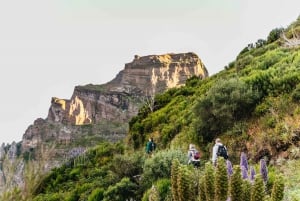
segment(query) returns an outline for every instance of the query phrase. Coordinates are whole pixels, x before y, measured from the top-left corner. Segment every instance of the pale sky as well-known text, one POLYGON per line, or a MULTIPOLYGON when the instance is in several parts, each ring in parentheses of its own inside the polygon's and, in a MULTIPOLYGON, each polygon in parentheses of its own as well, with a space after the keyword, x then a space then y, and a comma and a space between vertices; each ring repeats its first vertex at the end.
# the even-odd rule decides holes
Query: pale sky
POLYGON ((201 58, 211 75, 223 70, 228 63, 234 60, 237 55, 247 44, 255 42, 261 38, 265 40, 272 29, 280 27, 286 28, 289 24, 296 20, 300 13, 300 0, 186 0, 182 1, 174 0, 47 0, 0 0, 0 65, 1 69, 0 78, 1 103, 0 124, 0 142, 10 143, 14 141, 20 141, 28 126, 32 124, 36 118, 46 118, 50 105, 51 97, 70 99, 75 86, 89 84, 103 84, 113 79, 119 71, 123 69, 125 63, 131 62, 136 54, 142 56, 157 54, 194 52, 201 58))

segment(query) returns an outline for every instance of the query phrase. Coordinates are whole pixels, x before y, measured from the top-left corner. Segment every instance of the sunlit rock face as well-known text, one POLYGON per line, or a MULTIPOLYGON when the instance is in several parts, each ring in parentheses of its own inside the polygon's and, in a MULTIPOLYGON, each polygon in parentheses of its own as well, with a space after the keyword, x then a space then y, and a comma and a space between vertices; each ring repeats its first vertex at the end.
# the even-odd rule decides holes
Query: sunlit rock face
MULTIPOLYGON (((202 79, 208 76, 207 70, 202 62, 196 54, 192 53, 152 55, 141 57, 136 55, 132 62, 126 64, 123 70, 111 81, 105 84, 99 85, 94 85, 90 84, 83 86, 76 86, 70 99, 63 99, 55 97, 51 98, 51 105, 46 119, 39 118, 26 130, 21 143, 21 148, 22 152, 32 152, 32 150, 53 143, 67 146, 71 143, 75 143, 82 138, 86 137, 83 133, 90 136, 97 135, 104 139, 111 141, 115 141, 125 137, 127 133, 128 123, 131 118, 137 114, 140 106, 144 103, 145 99, 158 93, 161 93, 167 89, 184 85, 187 79, 193 76, 196 76, 202 79), (83 125, 91 125, 88 131, 84 131, 79 127, 77 127, 83 125)), ((15 154, 10 154, 10 157, 14 158, 15 154)))
POLYGON ((123 91, 127 90, 128 92, 133 91, 138 91, 145 95, 150 95, 158 93, 161 93, 167 89, 182 86, 189 77, 196 76, 203 78, 208 76, 207 70, 202 62, 196 54, 192 53, 185 53, 181 54, 176 54, 154 55, 140 57, 136 55, 134 59, 131 63, 127 63, 124 70, 119 73, 116 78, 109 83, 111 85, 116 85, 111 89, 123 91))
POLYGON ((90 84, 82 86, 76 86, 70 99, 63 99, 56 97, 52 98, 47 117, 45 119, 41 118, 37 118, 31 126, 30 124, 24 134, 21 142, 0 146, 0 192, 11 189, 16 186, 21 187, 25 185, 24 175, 26 175, 26 166, 28 161, 33 163, 32 167, 41 171, 47 171, 54 167, 58 166, 76 155, 84 153, 86 149, 96 145, 101 140, 105 140, 113 142, 123 139, 127 133, 129 120, 138 113, 140 106, 145 103, 145 99, 153 97, 156 93, 161 93, 170 88, 177 87, 184 85, 187 79, 193 76, 196 76, 202 79, 208 76, 207 70, 197 55, 193 53, 152 55, 141 57, 136 55, 132 62, 126 64, 123 70, 119 72, 115 78, 106 84, 98 85, 94 85, 90 84))
POLYGON ((95 85, 77 86, 70 100, 65 100, 57 98, 52 98, 52 103, 49 111, 48 120, 55 122, 63 122, 70 123, 74 125, 81 125, 95 123, 99 122, 104 119, 122 122, 127 122, 129 118, 136 115, 141 102, 141 97, 152 96, 155 94, 160 93, 168 89, 184 85, 187 79, 193 76, 204 78, 208 76, 207 70, 202 62, 196 54, 192 53, 185 53, 181 54, 176 54, 154 55, 140 57, 136 55, 132 62, 125 64, 125 68, 111 81, 102 85, 95 85))

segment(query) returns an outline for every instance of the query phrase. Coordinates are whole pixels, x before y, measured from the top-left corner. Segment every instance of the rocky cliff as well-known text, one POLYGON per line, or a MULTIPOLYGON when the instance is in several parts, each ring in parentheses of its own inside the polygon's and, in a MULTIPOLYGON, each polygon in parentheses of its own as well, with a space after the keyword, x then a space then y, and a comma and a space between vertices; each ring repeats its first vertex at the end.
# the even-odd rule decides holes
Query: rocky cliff
POLYGON ((140 57, 136 55, 132 62, 125 64, 125 68, 111 81, 105 84, 95 85, 76 86, 72 96, 69 100, 55 97, 51 98, 51 105, 46 119, 38 118, 33 124, 29 126, 24 135, 21 142, 8 145, 2 145, 0 152, 0 187, 2 191, 13 186, 23 186, 26 182, 23 177, 26 173, 25 162, 31 161, 36 164, 33 166, 44 171, 48 170, 59 165, 69 158, 73 157, 81 153, 101 140, 117 141, 124 138, 127 132, 129 119, 137 114, 139 107, 144 103, 145 99, 149 98, 170 88, 182 86, 189 77, 196 76, 202 79, 208 76, 207 70, 197 55, 193 53, 184 53, 182 54, 153 55, 140 57))

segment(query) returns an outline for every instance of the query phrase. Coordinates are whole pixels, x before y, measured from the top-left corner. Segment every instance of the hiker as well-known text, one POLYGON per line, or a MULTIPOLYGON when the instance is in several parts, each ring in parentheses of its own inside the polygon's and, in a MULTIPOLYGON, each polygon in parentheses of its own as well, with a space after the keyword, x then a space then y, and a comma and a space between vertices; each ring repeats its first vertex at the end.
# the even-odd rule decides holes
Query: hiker
POLYGON ((156 145, 153 140, 153 138, 149 138, 149 139, 146 145, 146 153, 150 155, 151 154, 153 153, 156 147, 156 145))
POLYGON ((200 152, 196 149, 194 144, 190 144, 189 146, 188 155, 188 164, 192 164, 194 167, 198 168, 200 165, 200 152))
POLYGON ((217 158, 220 156, 224 158, 226 161, 228 158, 227 149, 222 143, 220 138, 218 138, 215 140, 215 144, 213 148, 212 155, 212 162, 214 166, 216 166, 217 158))

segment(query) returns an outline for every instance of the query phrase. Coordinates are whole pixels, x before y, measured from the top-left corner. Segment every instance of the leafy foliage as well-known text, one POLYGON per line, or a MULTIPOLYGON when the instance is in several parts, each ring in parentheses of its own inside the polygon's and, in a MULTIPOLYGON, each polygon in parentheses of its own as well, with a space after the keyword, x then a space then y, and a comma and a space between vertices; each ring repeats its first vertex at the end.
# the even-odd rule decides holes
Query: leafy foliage
POLYGON ((181 163, 186 163, 186 154, 179 150, 165 150, 167 151, 162 151, 155 154, 152 158, 146 159, 146 160, 143 167, 143 175, 141 179, 142 179, 144 185, 148 188, 150 187, 153 182, 161 178, 170 178, 171 174, 172 160, 176 159, 181 163))
POLYGON ((230 181, 230 185, 229 192, 231 200, 232 201, 244 201, 243 196, 240 195, 243 195, 243 187, 242 189, 243 182, 240 171, 240 167, 239 166, 235 166, 234 169, 233 174, 230 181))
POLYGON ((281 201, 283 199, 284 193, 284 181, 282 176, 278 176, 280 177, 277 177, 274 183, 271 196, 272 200, 273 201, 281 201))
MULTIPOLYGON (((222 166, 215 168, 208 162, 213 139, 220 136, 228 146, 230 153, 230 158, 237 159, 241 151, 246 150, 249 154, 252 163, 257 162, 267 155, 269 164, 277 165, 279 160, 278 156, 283 153, 292 153, 291 148, 298 151, 299 145, 300 94, 300 47, 286 48, 280 34, 282 32, 290 39, 300 32, 300 18, 286 29, 277 28, 271 31, 267 39, 260 39, 244 48, 237 57, 235 61, 230 62, 226 69, 204 80, 194 77, 189 79, 185 86, 175 89, 171 89, 155 97, 152 110, 146 105, 140 108, 138 115, 130 120, 126 146, 121 143, 102 143, 83 154, 71 159, 62 166, 54 169, 33 187, 33 200, 127 200, 132 199, 139 200, 143 199, 162 200, 195 200, 208 201, 225 199, 226 183, 225 178, 230 181, 229 188, 230 195, 232 200, 238 200, 237 195, 242 191, 242 200, 249 201, 261 200, 265 197, 279 201, 282 197, 282 182, 287 180, 285 200, 299 200, 299 179, 296 168, 285 174, 285 178, 276 179, 264 183, 260 176, 256 174, 254 185, 248 180, 239 181, 241 173, 236 167, 229 176, 222 166), (192 141, 200 148, 203 154, 201 163, 206 163, 204 169, 194 170, 185 165, 187 161, 186 153, 178 149, 188 145, 192 141), (147 137, 153 137, 157 143, 158 151, 151 157, 146 157, 143 150, 147 137)), ((22 200, 22 192, 17 189, 4 195, 5 200, 22 200)), ((87 89, 101 91, 101 86, 87 85, 87 89)), ((33 153, 25 153, 24 158, 30 161, 33 153)), ((294 154, 293 157, 297 159, 300 155, 294 154)), ((281 173, 288 168, 282 168, 281 173)), ((274 176, 269 175, 269 181, 274 176)), ((300 166, 296 163, 293 167, 300 166)))
POLYGON ((234 122, 246 117, 254 108, 259 100, 259 96, 257 92, 248 87, 244 82, 238 79, 233 78, 228 80, 222 80, 217 83, 211 88, 203 98, 199 100, 195 107, 195 113, 198 117, 196 131, 197 129, 197 134, 203 136, 204 142, 208 142, 213 140, 216 136, 216 134, 224 132, 228 129, 233 126, 234 122))
POLYGON ((264 199, 264 186, 263 181, 261 176, 257 176, 259 177, 256 177, 254 182, 253 187, 251 191, 251 201, 263 201, 264 199))
POLYGON ((214 186, 215 192, 215 200, 221 201, 225 201, 227 200, 228 182, 228 178, 226 164, 226 163, 224 159, 225 158, 219 157, 217 163, 217 165, 215 173, 215 188, 214 186))

